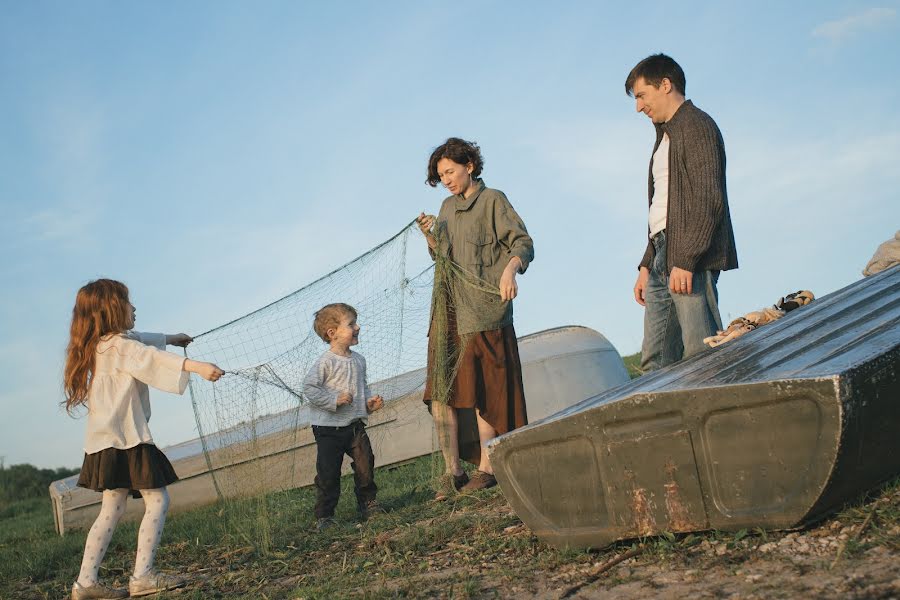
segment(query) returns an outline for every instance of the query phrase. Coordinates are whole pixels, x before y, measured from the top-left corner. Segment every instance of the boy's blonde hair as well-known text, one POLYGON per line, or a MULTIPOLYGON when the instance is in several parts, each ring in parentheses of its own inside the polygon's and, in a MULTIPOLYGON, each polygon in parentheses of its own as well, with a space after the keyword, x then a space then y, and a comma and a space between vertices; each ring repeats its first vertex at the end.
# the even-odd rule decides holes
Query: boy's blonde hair
POLYGON ((349 315, 355 318, 359 315, 355 308, 345 303, 333 303, 325 306, 318 310, 314 315, 314 320, 313 327, 315 332, 324 342, 329 343, 331 342, 327 332, 330 328, 336 328, 340 325, 340 321, 342 317, 349 315))

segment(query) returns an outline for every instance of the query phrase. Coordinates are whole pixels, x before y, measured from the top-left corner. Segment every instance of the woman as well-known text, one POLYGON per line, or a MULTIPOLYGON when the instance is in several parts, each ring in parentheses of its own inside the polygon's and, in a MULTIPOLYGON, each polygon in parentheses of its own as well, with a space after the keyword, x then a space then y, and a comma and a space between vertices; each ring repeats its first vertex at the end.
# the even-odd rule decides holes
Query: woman
POLYGON ((443 499, 454 490, 476 490, 495 486, 496 482, 487 454, 481 450, 490 440, 527 423, 521 368, 513 319, 512 301, 517 295, 516 275, 524 273, 534 256, 533 243, 521 219, 501 191, 486 187, 480 176, 484 162, 477 144, 457 138, 451 138, 433 151, 429 161, 427 183, 433 187, 441 183, 453 194, 445 199, 436 218, 422 213, 416 221, 426 238, 431 256, 437 260, 429 341, 428 373, 424 400, 431 405, 447 470, 435 499, 443 499), (436 359, 436 350, 450 347, 450 354, 459 353, 458 360, 442 361, 436 359), (479 467, 470 480, 460 465, 460 456, 479 467), (441 375, 451 377, 446 395, 439 391, 441 375), (448 310, 439 310, 441 294, 448 310), (468 434, 477 425, 477 437, 468 434))

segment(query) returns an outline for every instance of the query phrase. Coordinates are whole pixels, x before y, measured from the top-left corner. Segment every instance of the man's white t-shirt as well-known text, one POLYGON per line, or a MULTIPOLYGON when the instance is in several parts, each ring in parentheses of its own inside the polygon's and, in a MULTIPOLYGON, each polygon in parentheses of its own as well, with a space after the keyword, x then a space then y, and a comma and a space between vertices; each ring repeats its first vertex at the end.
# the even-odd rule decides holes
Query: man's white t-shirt
POLYGON ((668 158, 669 148, 669 140, 668 135, 664 134, 659 146, 653 156, 652 173, 654 184, 654 191, 649 211, 649 234, 651 238, 666 228, 669 174, 669 162, 668 158))

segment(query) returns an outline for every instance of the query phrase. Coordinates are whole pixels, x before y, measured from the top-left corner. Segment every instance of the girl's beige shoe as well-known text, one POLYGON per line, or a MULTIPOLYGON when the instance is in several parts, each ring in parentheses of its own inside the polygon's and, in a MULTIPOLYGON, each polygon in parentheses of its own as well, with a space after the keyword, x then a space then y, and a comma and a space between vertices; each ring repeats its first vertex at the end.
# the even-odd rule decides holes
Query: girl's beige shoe
POLYGON ((128 597, 128 593, 125 589, 115 588, 98 583, 92 586, 86 587, 81 585, 76 581, 73 585, 71 596, 73 600, 117 600, 128 597))
POLYGON ((183 577, 179 576, 153 572, 140 578, 131 577, 129 583, 128 590, 131 597, 136 597, 149 595, 164 591, 186 586, 187 580, 183 577))

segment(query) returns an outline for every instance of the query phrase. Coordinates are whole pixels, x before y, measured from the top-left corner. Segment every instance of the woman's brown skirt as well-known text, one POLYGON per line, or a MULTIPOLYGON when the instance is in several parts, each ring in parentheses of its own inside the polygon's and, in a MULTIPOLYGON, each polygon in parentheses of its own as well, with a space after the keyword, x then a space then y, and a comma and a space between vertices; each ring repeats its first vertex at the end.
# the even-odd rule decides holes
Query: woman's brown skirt
POLYGON ((138 490, 163 488, 179 479, 166 455, 153 444, 140 444, 134 447, 124 450, 113 448, 107 448, 95 453, 85 455, 77 486, 97 491, 125 488, 129 489, 135 498, 140 497, 138 490))
MULTIPOLYGON (((481 448, 479 440, 475 411, 501 435, 527 424, 527 415, 523 388, 522 371, 514 326, 511 324, 501 329, 479 332, 467 336, 466 346, 451 388, 451 397, 447 405, 457 409, 459 457, 475 465, 479 464, 481 448)), ((430 405, 431 399, 431 342, 429 338, 429 356, 425 390, 423 400, 430 405)))

